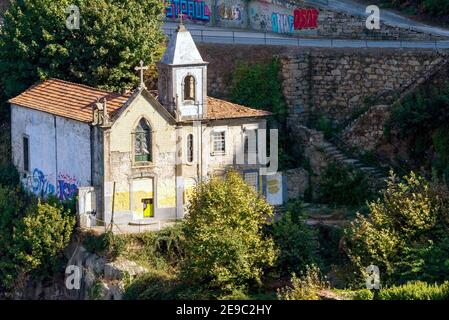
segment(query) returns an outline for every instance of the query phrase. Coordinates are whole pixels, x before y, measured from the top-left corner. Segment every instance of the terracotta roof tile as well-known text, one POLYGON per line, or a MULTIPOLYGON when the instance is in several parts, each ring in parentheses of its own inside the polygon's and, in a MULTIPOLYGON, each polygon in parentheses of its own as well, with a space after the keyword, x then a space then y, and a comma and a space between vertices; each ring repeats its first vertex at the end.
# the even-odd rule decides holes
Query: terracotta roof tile
POLYGON ((83 122, 92 122, 92 104, 96 102, 98 98, 106 98, 107 102, 108 112, 111 114, 123 106, 129 98, 129 95, 122 95, 105 91, 87 86, 57 79, 50 79, 39 83, 31 87, 16 97, 9 100, 9 103, 45 112, 67 118, 77 120, 83 122))
MULTIPOLYGON (((98 97, 101 99, 106 97, 109 115, 113 116, 127 102, 133 93, 122 95, 105 91, 87 86, 57 79, 49 79, 31 87, 16 97, 9 100, 9 103, 45 112, 67 118, 89 123, 92 121, 92 104, 96 102, 98 97)), ((237 104, 228 102, 217 98, 207 97, 208 111, 207 119, 225 119, 255 117, 265 117, 272 114, 267 111, 254 109, 237 104)), ((157 91, 150 91, 157 98, 157 91)))
POLYGON ((267 111, 255 109, 247 107, 219 99, 210 97, 207 97, 207 106, 208 110, 207 119, 224 119, 235 118, 258 117, 265 117, 271 115, 271 113, 267 111))

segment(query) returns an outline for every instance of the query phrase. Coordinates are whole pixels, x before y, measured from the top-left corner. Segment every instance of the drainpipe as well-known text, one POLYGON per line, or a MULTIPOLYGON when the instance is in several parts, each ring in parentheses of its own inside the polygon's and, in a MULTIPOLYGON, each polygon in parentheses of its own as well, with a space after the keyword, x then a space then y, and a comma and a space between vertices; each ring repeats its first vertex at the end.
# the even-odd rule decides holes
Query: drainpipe
POLYGON ((55 192, 57 192, 58 186, 57 178, 58 176, 58 151, 57 134, 57 123, 56 116, 54 116, 54 123, 55 141, 55 179, 55 188, 56 188, 55 192))

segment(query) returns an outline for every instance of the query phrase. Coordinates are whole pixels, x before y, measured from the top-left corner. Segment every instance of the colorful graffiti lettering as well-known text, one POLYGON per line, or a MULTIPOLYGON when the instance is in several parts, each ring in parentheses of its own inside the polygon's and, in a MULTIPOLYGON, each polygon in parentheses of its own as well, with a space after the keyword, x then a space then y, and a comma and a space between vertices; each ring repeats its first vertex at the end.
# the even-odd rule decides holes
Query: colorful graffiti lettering
POLYGON ((58 196, 61 201, 73 199, 76 195, 78 190, 77 180, 75 177, 71 177, 67 175, 63 174, 60 173, 58 177, 57 184, 58 182, 58 196))
POLYGON ((238 21, 242 19, 242 14, 241 10, 240 5, 237 5, 229 6, 223 3, 219 6, 218 7, 217 13, 219 18, 223 20, 227 20, 238 21))
POLYGON ((313 29, 318 27, 318 17, 319 11, 316 9, 295 9, 294 12, 294 29, 296 30, 309 29, 313 29))
POLYGON ((36 168, 33 172, 32 183, 31 187, 33 192, 34 193, 39 196, 44 197, 55 194, 55 186, 49 182, 47 178, 42 171, 36 168))
POLYGON ((274 13, 272 15, 272 31, 278 33, 292 33, 294 30, 294 17, 286 14, 274 13))
POLYGON ((189 19, 193 21, 210 22, 210 9, 204 1, 198 0, 165 0, 166 8, 166 17, 172 19, 177 19, 181 14, 185 18, 189 19))
POLYGON ((31 184, 31 188, 32 192, 39 196, 43 198, 50 196, 55 196, 62 201, 69 200, 73 199, 76 195, 78 190, 78 183, 76 178, 63 174, 59 174, 57 180, 57 189, 50 181, 52 177, 46 176, 40 169, 34 169, 31 184))

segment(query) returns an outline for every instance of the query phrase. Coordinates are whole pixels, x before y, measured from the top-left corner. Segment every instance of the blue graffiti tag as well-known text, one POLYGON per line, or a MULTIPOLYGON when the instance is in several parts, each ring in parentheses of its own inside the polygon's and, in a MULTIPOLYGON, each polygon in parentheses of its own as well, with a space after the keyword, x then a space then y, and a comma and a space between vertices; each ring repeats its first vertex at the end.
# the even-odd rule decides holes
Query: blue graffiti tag
POLYGON ((278 33, 292 33, 294 30, 294 17, 290 15, 277 13, 273 13, 272 16, 272 31, 278 33))
POLYGON ((44 198, 50 196, 55 196, 62 201, 74 199, 76 196, 78 191, 78 187, 74 178, 71 178, 66 175, 60 174, 57 180, 58 189, 50 182, 45 174, 39 169, 35 168, 33 172, 32 183, 31 188, 33 192, 38 196, 44 198))
POLYGON ((187 18, 193 21, 197 21, 210 22, 210 12, 209 8, 204 1, 196 0, 166 0, 166 18, 177 19, 181 14, 187 16, 187 18))
POLYGON ((46 177, 42 171, 36 168, 33 172, 32 184, 32 188, 33 192, 39 196, 44 197, 55 194, 55 186, 48 181, 46 177))

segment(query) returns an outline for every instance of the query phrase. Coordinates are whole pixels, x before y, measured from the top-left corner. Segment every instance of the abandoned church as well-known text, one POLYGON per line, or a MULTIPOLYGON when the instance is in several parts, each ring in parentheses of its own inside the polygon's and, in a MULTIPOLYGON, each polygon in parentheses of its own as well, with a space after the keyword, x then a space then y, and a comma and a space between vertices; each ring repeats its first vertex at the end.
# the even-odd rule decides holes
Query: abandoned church
MULTIPOLYGON (((221 175, 232 166, 243 174, 244 179, 262 193, 267 193, 270 176, 261 174, 259 163, 236 165, 236 151, 243 147, 245 154, 252 152, 248 145, 248 132, 266 128, 268 112, 249 108, 207 96, 207 63, 202 58, 189 32, 182 23, 170 40, 166 51, 158 65, 159 77, 158 92, 148 91, 143 81, 143 63, 135 69, 141 73, 141 83, 135 91, 124 94, 117 94, 57 79, 49 79, 35 85, 11 100, 12 150, 14 163, 21 173, 24 186, 33 193, 41 197, 52 195, 62 200, 78 198, 78 211, 88 217, 90 225, 108 224, 113 214, 115 223, 127 224, 147 219, 158 220, 181 219, 184 215, 189 192, 196 184, 213 175, 221 175)), ((266 196, 272 204, 282 204, 282 186, 266 196)))

